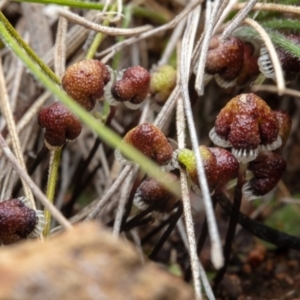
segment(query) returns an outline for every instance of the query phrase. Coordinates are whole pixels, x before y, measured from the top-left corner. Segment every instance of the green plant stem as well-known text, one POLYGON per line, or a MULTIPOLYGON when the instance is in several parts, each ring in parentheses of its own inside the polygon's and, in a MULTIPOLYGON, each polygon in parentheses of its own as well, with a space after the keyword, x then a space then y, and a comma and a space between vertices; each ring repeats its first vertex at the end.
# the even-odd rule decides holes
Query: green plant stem
MULTIPOLYGON (((49 170, 49 174, 47 186, 46 195, 49 201, 53 204, 56 187, 56 184, 58 175, 58 171, 60 163, 60 159, 62 150, 62 148, 58 150, 51 151, 49 170)), ((51 214, 49 210, 45 209, 44 214, 46 222, 46 224, 43 233, 44 237, 48 236, 50 232, 51 222, 51 214)))
MULTIPOLYGON (((22 48, 28 55, 30 58, 36 62, 47 76, 52 79, 55 83, 60 84, 60 80, 56 75, 39 57, 28 45, 21 37, 18 33, 6 18, 0 10, 0 21, 9 33, 22 48)), ((8 47, 11 47, 10 43, 6 43, 8 47)))
POLYGON ((298 20, 292 19, 281 19, 275 18, 270 20, 261 22, 260 24, 265 28, 276 29, 290 29, 299 31, 300 29, 300 23, 298 20))
MULTIPOLYGON (((104 6, 104 4, 88 1, 84 1, 64 0, 12 0, 15 2, 24 2, 44 4, 54 4, 58 5, 71 7, 76 8, 87 9, 102 10, 104 6)), ((138 6, 132 6, 132 10, 133 14, 140 17, 144 17, 154 21, 160 24, 162 24, 166 23, 171 20, 170 19, 170 18, 155 11, 147 8, 145 8, 138 6)), ((107 8, 111 9, 112 5, 111 5, 107 8)), ((126 6, 123 7, 126 8, 126 6)))
MULTIPOLYGON (((105 36, 105 35, 101 33, 97 33, 86 55, 86 59, 92 59, 94 56, 99 46, 103 40, 105 36)), ((117 4, 114 4, 109 10, 109 12, 115 12, 116 8, 117 8, 117 4)), ((108 19, 104 20, 102 24, 102 25, 107 26, 108 26, 110 22, 109 17, 108 19)))
POLYGON ((298 44, 296 44, 290 40, 288 39, 283 35, 273 31, 268 31, 268 35, 269 34, 272 41, 275 45, 280 47, 282 48, 293 55, 299 58, 300 58, 300 49, 298 44))
MULTIPOLYGON (((128 6, 124 8, 124 16, 122 24, 122 28, 128 28, 131 20, 132 12, 132 7, 130 6, 128 6)), ((117 68, 118 70, 120 60, 121 58, 121 53, 119 50, 114 56, 112 62, 112 68, 116 70, 117 68)), ((118 36, 120 37, 117 37, 117 42, 120 42, 125 40, 126 39, 122 36, 118 36)))
POLYGON ((73 113, 85 124, 91 129, 95 131, 98 135, 101 138, 108 144, 114 148, 119 148, 122 153, 131 160, 140 165, 141 168, 150 176, 157 180, 171 192, 178 197, 181 197, 180 186, 175 186, 169 182, 165 172, 162 171, 159 166, 154 163, 147 157, 131 145, 124 143, 120 137, 113 131, 98 122, 74 100, 67 95, 65 91, 61 90, 59 86, 52 81, 28 55, 9 33, 0 18, 0 35, 5 43, 10 46, 17 56, 22 60, 25 65, 46 88, 56 97, 73 113))

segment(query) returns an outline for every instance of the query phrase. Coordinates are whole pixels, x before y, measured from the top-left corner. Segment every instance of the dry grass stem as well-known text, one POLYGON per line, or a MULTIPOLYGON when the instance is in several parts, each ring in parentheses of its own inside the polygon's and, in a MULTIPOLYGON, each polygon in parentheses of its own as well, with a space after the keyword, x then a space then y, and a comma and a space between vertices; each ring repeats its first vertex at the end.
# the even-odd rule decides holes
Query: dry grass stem
POLYGON ((204 91, 204 83, 203 81, 204 77, 204 73, 206 61, 207 53, 211 37, 213 33, 213 29, 215 24, 216 18, 221 2, 220 0, 216 0, 214 3, 213 8, 210 15, 210 10, 211 9, 207 10, 207 14, 205 15, 206 19, 205 21, 206 23, 205 30, 202 43, 201 48, 198 64, 195 84, 195 88, 198 94, 202 95, 204 91))
POLYGON ((65 71, 66 57, 66 39, 67 29, 68 23, 66 19, 61 17, 58 22, 58 26, 56 34, 56 39, 54 49, 54 68, 55 72, 59 78, 61 78, 65 71))
POLYGON ((158 66, 167 64, 173 52, 176 47, 178 42, 181 37, 186 24, 186 20, 181 20, 177 25, 171 35, 167 45, 166 46, 162 55, 161 58, 157 64, 158 66))
POLYGON ((95 200, 96 204, 97 205, 92 206, 91 213, 90 211, 88 215, 85 220, 90 220, 94 219, 101 210, 108 202, 110 198, 116 191, 120 186, 124 180, 128 175, 132 169, 134 165, 128 165, 124 167, 124 168, 117 178, 111 186, 101 198, 95 200))
MULTIPOLYGON (((200 262, 198 256, 195 236, 194 227, 192 216, 190 200, 189 193, 189 189, 186 175, 181 169, 180 174, 180 180, 182 196, 183 207, 184 217, 186 227, 188 242, 188 247, 190 256, 190 260, 193 277, 194 288, 197 299, 202 299, 200 277, 200 273, 199 266, 200 262)), ((180 96, 177 101, 176 127, 177 131, 178 143, 178 148, 181 149, 185 148, 185 122, 184 111, 183 100, 180 96)))
POLYGON ((279 60, 278 55, 274 46, 269 36, 262 26, 252 19, 246 18, 244 21, 245 24, 249 25, 254 28, 261 37, 262 41, 264 42, 267 49, 269 53, 274 69, 276 82, 277 82, 278 94, 281 96, 285 88, 285 82, 282 69, 281 64, 279 60))
POLYGON ((242 23, 252 9, 255 4, 256 4, 257 0, 249 0, 244 6, 241 10, 239 10, 237 14, 234 17, 229 24, 224 30, 221 37, 221 40, 225 40, 228 36, 232 34, 235 29, 242 23))
MULTIPOLYGON (((12 111, 15 111, 16 106, 19 92, 20 90, 21 82, 24 69, 24 65, 23 64, 20 60, 16 58, 16 67, 14 68, 15 72, 15 74, 13 82, 13 86, 10 98, 10 106, 12 111)), ((26 38, 23 39, 27 42, 26 38)))
POLYGON ((107 48, 106 50, 100 52, 97 56, 99 57, 112 52, 116 53, 125 47, 137 42, 143 39, 159 34, 175 27, 182 20, 186 17, 193 8, 203 2, 203 0, 199 0, 201 1, 196 1, 186 6, 176 17, 166 24, 143 33, 137 37, 134 37, 127 39, 112 46, 107 48))
POLYGON ((66 229, 70 229, 73 227, 72 226, 69 222, 54 205, 50 203, 46 197, 39 188, 32 180, 30 177, 24 170, 20 165, 16 158, 11 151, 5 141, 2 135, 0 133, 0 146, 5 156, 10 162, 15 170, 31 189, 33 193, 42 204, 44 206, 50 211, 52 215, 60 225, 61 225, 66 229))
POLYGON ((231 13, 232 10, 234 6, 239 1, 237 0, 228 0, 230 1, 225 1, 227 2, 225 7, 221 6, 220 9, 222 12, 219 18, 217 18, 217 22, 214 29, 214 34, 218 28, 219 30, 219 28, 227 17, 228 17, 228 14, 231 13), (223 7, 223 9, 221 8, 223 7))
MULTIPOLYGON (((251 89, 253 92, 264 91, 268 92, 280 94, 279 93, 278 87, 271 85, 254 85, 256 86, 252 86, 251 89)), ((288 95, 293 97, 300 98, 300 92, 294 89, 286 88, 282 91, 282 95, 288 95)))
MULTIPOLYGON (((26 173, 26 167, 21 147, 19 138, 11 109, 7 92, 6 87, 5 80, 2 67, 2 60, 0 55, 0 89, 1 93, 0 94, 0 102, 3 114, 6 120, 8 129, 12 140, 12 145, 17 158, 20 164, 26 173)), ((24 190, 24 194, 29 200, 33 209, 37 208, 36 207, 32 193, 29 187, 22 178, 22 183, 24 190)))
POLYGON ((113 235, 114 237, 118 237, 120 232, 123 217, 127 200, 131 190, 132 182, 134 176, 138 170, 139 169, 136 165, 129 173, 126 178, 124 182, 120 191, 120 197, 117 209, 113 230, 113 235))
POLYGON ((131 36, 140 34, 151 29, 152 27, 153 26, 147 25, 146 25, 129 29, 115 28, 113 27, 103 26, 90 21, 73 13, 61 8, 57 8, 57 11, 60 16, 64 17, 71 22, 81 25, 92 30, 114 36, 131 36))
MULTIPOLYGON (((211 253, 212 262, 216 268, 220 268, 223 264, 222 246, 217 227, 215 217, 205 173, 201 157, 198 149, 199 143, 195 126, 189 95, 188 87, 191 57, 195 35, 196 27, 192 25, 192 27, 187 27, 182 42, 182 48, 180 66, 181 90, 184 101, 185 114, 188 126, 193 150, 195 155, 198 177, 203 195, 203 200, 207 218, 207 221, 209 225, 209 233, 210 235, 212 248, 211 253)), ((191 25, 199 22, 195 22, 195 18, 190 20, 191 25)))
MULTIPOLYGON (((284 5, 272 3, 257 3, 256 5, 252 7, 252 10, 263 11, 275 11, 283 13, 291 13, 300 14, 300 7, 292 5, 284 5)), ((238 10, 242 9, 245 5, 244 3, 237 3, 233 8, 234 10, 238 10)))

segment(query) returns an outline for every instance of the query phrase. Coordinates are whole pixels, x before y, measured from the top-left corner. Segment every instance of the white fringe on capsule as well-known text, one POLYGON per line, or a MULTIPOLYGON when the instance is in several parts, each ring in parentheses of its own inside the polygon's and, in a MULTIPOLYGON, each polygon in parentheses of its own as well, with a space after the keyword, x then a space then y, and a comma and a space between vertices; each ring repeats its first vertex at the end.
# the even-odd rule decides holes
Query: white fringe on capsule
POLYGON ((278 136, 276 140, 273 143, 265 145, 259 145, 259 150, 262 151, 272 151, 278 148, 282 145, 282 140, 280 136, 278 136))
POLYGON ((234 149, 233 147, 232 152, 232 153, 240 163, 245 164, 251 161, 255 160, 259 153, 259 149, 249 149, 251 150, 245 149, 234 149))
POLYGON ((218 137, 220 136, 216 133, 215 128, 214 126, 209 133, 209 136, 212 142, 216 145, 220 147, 227 148, 232 147, 232 144, 228 141, 225 140, 220 137, 218 137))
POLYGON ((35 213, 36 213, 37 221, 34 230, 27 236, 31 238, 37 237, 42 233, 45 227, 46 223, 45 217, 44 216, 44 212, 39 210, 36 210, 35 213))
POLYGON ((249 181, 245 183, 242 188, 242 193, 246 200, 250 201, 255 200, 261 198, 261 196, 255 195, 253 193, 252 188, 249 181))
POLYGON ((260 72, 264 74, 265 77, 275 80, 275 74, 272 62, 271 62, 269 54, 266 48, 264 47, 262 47, 260 51, 260 56, 258 59, 258 64, 260 72))
POLYGON ((219 74, 215 74, 214 77, 215 80, 217 84, 221 87, 225 89, 229 88, 237 84, 236 83, 237 78, 231 81, 228 81, 222 78, 219 74))
POLYGON ((104 97, 105 101, 109 103, 112 106, 116 106, 122 102, 116 100, 113 96, 111 92, 111 90, 113 86, 116 82, 117 81, 121 79, 125 71, 126 70, 118 71, 114 71, 110 66, 106 65, 107 68, 110 74, 110 80, 104 87, 104 97))

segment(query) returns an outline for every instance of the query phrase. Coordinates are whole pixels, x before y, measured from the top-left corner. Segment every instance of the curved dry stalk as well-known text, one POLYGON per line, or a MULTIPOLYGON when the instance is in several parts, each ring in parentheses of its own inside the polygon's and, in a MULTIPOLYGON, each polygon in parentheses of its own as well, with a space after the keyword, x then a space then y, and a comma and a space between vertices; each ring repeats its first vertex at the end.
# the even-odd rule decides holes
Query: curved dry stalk
POLYGON ((123 48, 141 40, 166 31, 167 30, 174 28, 178 23, 188 15, 190 11, 192 11, 195 7, 203 2, 203 0, 198 0, 188 5, 173 19, 169 22, 161 26, 148 31, 144 33, 143 33, 137 37, 133 37, 125 40, 114 45, 97 54, 97 57, 104 56, 102 55, 108 54, 110 55, 111 51, 115 53, 119 51, 123 48))
POLYGON ((238 12, 229 24, 224 30, 221 36, 221 41, 223 41, 230 35, 231 35, 234 30, 242 23, 258 0, 249 0, 243 7, 242 9, 238 11, 238 12))
MULTIPOLYGON (((122 12, 123 8, 123 1, 121 0, 117 0, 117 11, 115 12, 108 12, 109 13, 107 14, 112 13, 116 15, 116 17, 112 18, 109 19, 110 23, 114 23, 120 21, 121 17, 123 16, 122 12)), ((111 1, 110 0, 106 0, 105 3, 104 7, 101 12, 101 14, 106 13, 107 13, 108 5, 109 6, 111 1)))
POLYGON ((121 189, 120 194, 120 199, 119 201, 116 215, 113 230, 113 235, 114 237, 118 237, 120 232, 123 217, 127 200, 130 193, 130 187, 132 183, 133 177, 136 172, 139 169, 136 165, 129 173, 126 178, 121 189))
POLYGON ((41 203, 44 206, 50 211, 53 217, 60 224, 66 229, 70 229, 73 227, 72 226, 66 218, 58 211, 54 205, 50 203, 46 197, 36 184, 35 184, 27 173, 26 173, 13 154, 6 143, 3 137, 0 132, 0 149, 1 147, 5 156, 10 162, 15 170, 31 189, 34 194, 41 203))
MULTIPOLYGON (((272 3, 257 3, 256 5, 252 7, 252 10, 267 11, 275 11, 283 13, 291 13, 300 14, 300 8, 299 6, 289 5, 284 5, 272 3)), ((237 3, 233 8, 234 10, 238 10, 242 9, 245 5, 244 3, 237 3)))
POLYGON ((92 30, 114 36, 130 36, 137 35, 143 32, 150 30, 152 27, 151 25, 147 25, 133 28, 129 29, 117 28, 107 26, 103 26, 90 21, 73 13, 61 8, 57 8, 57 12, 60 16, 64 17, 71 22, 81 25, 92 30))
MULTIPOLYGON (((17 158, 22 168, 27 172, 25 163, 23 155, 21 148, 20 142, 16 128, 12 111, 9 102, 9 100, 6 88, 5 80, 2 67, 2 61, 0 55, 0 92, 1 90, 0 97, 0 104, 2 111, 7 123, 8 130, 10 134, 14 151, 17 158)), ((24 190, 24 194, 29 200, 33 209, 37 209, 35 204, 33 195, 29 187, 23 179, 21 179, 24 190)))
POLYGON ((244 21, 245 24, 249 25, 254 28, 261 37, 269 53, 274 69, 278 90, 278 94, 281 95, 285 89, 285 82, 282 69, 281 64, 279 60, 278 55, 272 42, 269 36, 262 26, 252 19, 246 18, 244 21))
MULTIPOLYGON (((251 89, 254 92, 261 91, 265 91, 274 93, 278 93, 279 95, 278 87, 277 87, 273 85, 254 85, 256 86, 252 86, 251 89)), ((288 88, 285 88, 282 92, 283 95, 287 95, 295 97, 300 98, 300 92, 296 90, 288 88)))
MULTIPOLYGON (((183 47, 182 49, 180 65, 181 87, 182 94, 184 101, 185 114, 187 121, 196 162, 198 178, 203 195, 203 200, 208 223, 212 249, 211 252, 211 258, 213 263, 216 268, 220 268, 223 264, 222 246, 217 227, 209 190, 205 173, 202 160, 198 149, 199 145, 190 101, 188 87, 190 68, 192 49, 196 30, 196 26, 190 28, 190 30, 186 29, 182 43, 183 47)), ((189 21, 192 23, 198 24, 194 19, 189 21)))
POLYGON ((209 10, 205 17, 206 17, 206 22, 207 26, 205 26, 205 31, 201 48, 197 70, 197 72, 195 84, 195 88, 199 96, 203 94, 203 92, 204 71, 205 67, 207 54, 210 41, 211 37, 213 33, 213 30, 216 19, 217 14, 222 1, 218 0, 215 0, 211 15, 209 10))
MULTIPOLYGON (((88 35, 90 31, 90 30, 86 28, 79 25, 75 25, 70 28, 71 29, 67 32, 66 43, 68 46, 66 50, 66 56, 68 57, 73 54, 84 41, 86 41, 88 35)), ((42 57, 45 62, 49 67, 53 67, 54 63, 54 47, 56 46, 54 46, 48 50, 46 54, 42 57)), ((85 18, 89 20, 95 19, 94 18, 97 12, 93 11, 90 11, 85 14, 85 18)))

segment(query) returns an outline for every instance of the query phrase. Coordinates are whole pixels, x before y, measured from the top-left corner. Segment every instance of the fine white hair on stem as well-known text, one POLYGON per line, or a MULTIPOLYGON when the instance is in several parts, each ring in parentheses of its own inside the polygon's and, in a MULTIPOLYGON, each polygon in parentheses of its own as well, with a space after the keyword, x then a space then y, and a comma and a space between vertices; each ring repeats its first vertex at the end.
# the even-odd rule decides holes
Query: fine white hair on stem
POLYGON ((147 25, 130 29, 116 28, 100 25, 90 21, 73 13, 61 8, 57 8, 57 11, 60 16, 64 17, 70 21, 83 26, 92 30, 110 35, 115 36, 131 36, 139 34, 143 32, 147 31, 153 27, 151 25, 147 25))
POLYGON ((49 210, 52 215, 60 225, 61 225, 66 229, 70 229, 73 227, 72 226, 69 222, 52 203, 49 202, 47 198, 39 188, 32 180, 25 170, 22 167, 19 163, 16 158, 11 151, 5 141, 3 137, 0 132, 0 146, 5 156, 10 162, 15 170, 31 189, 34 194, 41 203, 44 206, 49 210))
MULTIPOLYGON (((2 65, 2 60, 0 54, 0 104, 1 110, 6 120, 9 134, 10 134, 14 151, 18 161, 23 169, 24 169, 26 173, 26 167, 21 147, 19 138, 14 120, 13 114, 11 110, 4 76, 2 65)), ((35 204, 33 195, 31 190, 27 183, 21 178, 22 183, 24 190, 25 195, 30 201, 32 209, 37 209, 35 204)))
MULTIPOLYGON (((222 267, 224 261, 222 251, 222 246, 216 223, 214 212, 212 205, 210 194, 204 169, 202 160, 198 149, 199 145, 190 101, 188 87, 190 68, 192 49, 194 41, 196 28, 192 27, 193 31, 192 32, 188 26, 183 36, 182 45, 183 45, 181 55, 180 66, 181 86, 181 90, 184 101, 185 112, 192 145, 195 156, 198 177, 203 195, 203 198, 207 219, 212 248, 211 255, 212 262, 216 268, 222 267)), ((191 22, 197 23, 194 18, 191 22)))
POLYGON ((123 215, 125 210, 125 206, 129 195, 130 193, 130 189, 132 182, 133 177, 137 170, 138 170, 138 166, 135 166, 129 173, 126 178, 121 189, 120 195, 120 199, 118 204, 117 211, 115 218, 115 220, 113 230, 113 235, 114 237, 118 237, 119 235, 122 223, 123 215))
POLYGON ((206 22, 207 26, 205 26, 205 31, 204 35, 198 63, 196 79, 195 84, 195 88, 198 94, 201 95, 203 94, 203 86, 204 72, 206 61, 207 53, 210 41, 212 35, 216 17, 221 2, 220 0, 216 0, 213 5, 213 8, 211 12, 208 9, 208 13, 204 16, 206 17, 206 22))
POLYGON ((268 51, 270 58, 272 62, 275 74, 275 78, 277 85, 278 90, 278 94, 281 95, 285 89, 285 82, 282 69, 281 66, 277 53, 273 44, 269 36, 262 26, 252 19, 246 18, 244 21, 245 24, 249 25, 254 28, 261 37, 268 51))
POLYGON ((224 41, 228 36, 232 34, 232 33, 244 20, 252 9, 255 4, 256 4, 257 0, 249 0, 242 9, 238 11, 238 12, 229 24, 224 30, 221 36, 221 41, 224 41))
MULTIPOLYGON (((283 13, 291 13, 300 14, 300 7, 299 7, 292 5, 286 5, 271 3, 256 3, 252 8, 252 10, 267 11, 275 11, 283 13)), ((233 8, 233 9, 238 10, 242 9, 246 4, 242 3, 237 3, 233 8)))
MULTIPOLYGON (((180 169, 180 180, 182 196, 183 208, 185 218, 185 222, 187 235, 188 245, 186 245, 189 252, 190 258, 191 268, 193 276, 194 285, 196 296, 201 300, 201 294, 200 273, 200 262, 198 256, 194 228, 191 209, 188 183, 186 174, 180 169)), ((178 141, 178 145, 179 149, 185 148, 185 120, 184 113, 183 100, 180 96, 177 101, 176 120, 177 133, 178 141)), ((184 237, 183 241, 187 240, 184 237)))

